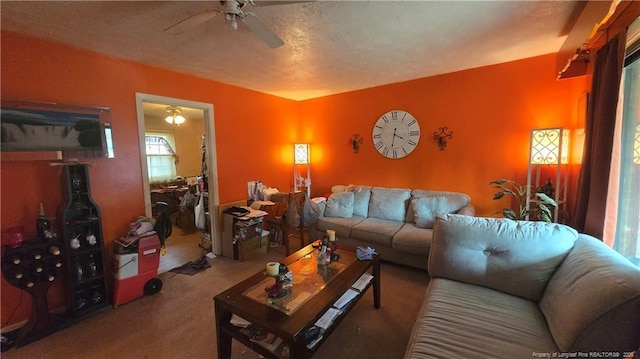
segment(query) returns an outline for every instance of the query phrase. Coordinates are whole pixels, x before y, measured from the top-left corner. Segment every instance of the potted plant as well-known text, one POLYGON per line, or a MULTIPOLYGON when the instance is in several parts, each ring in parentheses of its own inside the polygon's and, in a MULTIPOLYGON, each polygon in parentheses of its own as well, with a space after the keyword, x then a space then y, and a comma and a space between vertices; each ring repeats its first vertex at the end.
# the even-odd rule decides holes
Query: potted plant
POLYGON ((518 205, 517 212, 509 208, 505 208, 501 211, 504 217, 514 220, 523 220, 529 216, 529 218, 535 218, 547 222, 552 222, 552 213, 550 207, 557 207, 556 201, 544 193, 531 191, 527 191, 529 186, 520 184, 511 180, 502 179, 489 182, 491 186, 499 190, 493 195, 493 200, 498 200, 502 198, 506 195, 510 195, 516 198, 518 205), (531 193, 529 208, 527 208, 527 192, 531 193))

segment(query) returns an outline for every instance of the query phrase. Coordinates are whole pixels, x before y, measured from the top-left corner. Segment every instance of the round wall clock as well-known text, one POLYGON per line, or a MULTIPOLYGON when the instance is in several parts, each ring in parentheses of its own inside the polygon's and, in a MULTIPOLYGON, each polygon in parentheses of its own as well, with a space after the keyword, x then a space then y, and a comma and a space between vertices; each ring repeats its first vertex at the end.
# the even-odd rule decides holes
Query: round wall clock
POLYGON ((373 144, 378 152, 387 158, 396 159, 405 157, 415 149, 420 139, 420 128, 418 122, 410 113, 400 110, 392 110, 382 115, 376 122, 373 128, 372 135, 373 144))

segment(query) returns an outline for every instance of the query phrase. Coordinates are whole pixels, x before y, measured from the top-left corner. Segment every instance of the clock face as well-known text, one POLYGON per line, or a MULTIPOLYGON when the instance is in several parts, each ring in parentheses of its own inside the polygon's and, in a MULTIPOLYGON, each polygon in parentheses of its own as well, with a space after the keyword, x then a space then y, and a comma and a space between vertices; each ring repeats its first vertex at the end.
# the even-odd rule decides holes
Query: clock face
POLYGON ((381 116, 376 122, 373 128, 372 135, 373 144, 377 151, 384 156, 393 159, 405 157, 415 149, 420 139, 420 128, 418 122, 412 115, 405 111, 399 110, 392 110, 381 116))

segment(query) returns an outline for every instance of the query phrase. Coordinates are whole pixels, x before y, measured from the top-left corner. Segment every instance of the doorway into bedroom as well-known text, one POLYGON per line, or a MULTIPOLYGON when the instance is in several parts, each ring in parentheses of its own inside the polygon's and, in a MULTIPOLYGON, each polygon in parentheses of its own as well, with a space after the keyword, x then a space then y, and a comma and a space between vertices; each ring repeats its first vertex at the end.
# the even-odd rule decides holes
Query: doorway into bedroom
POLYGON ((141 166, 143 170, 146 216, 154 216, 157 210, 151 207, 155 203, 164 202, 172 225, 172 231, 165 241, 166 255, 160 257, 159 273, 166 272, 187 262, 199 259, 214 248, 215 238, 212 234, 216 219, 211 216, 216 210, 209 210, 207 220, 196 225, 195 216, 195 208, 199 197, 205 198, 209 207, 216 209, 217 187, 217 176, 215 162, 215 137, 213 133, 213 109, 211 105, 176 99, 147 95, 137 94, 138 120, 140 135, 141 166), (210 189, 215 189, 212 194, 210 189))

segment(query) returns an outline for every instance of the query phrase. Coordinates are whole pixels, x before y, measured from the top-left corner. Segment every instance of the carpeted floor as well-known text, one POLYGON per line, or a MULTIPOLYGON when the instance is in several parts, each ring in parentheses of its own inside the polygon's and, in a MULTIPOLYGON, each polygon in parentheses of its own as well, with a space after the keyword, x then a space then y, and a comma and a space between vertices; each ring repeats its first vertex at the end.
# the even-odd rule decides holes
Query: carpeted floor
MULTIPOLYGON (((13 348, 2 354, 2 359, 35 358, 58 358, 62 359, 83 358, 99 359, 126 358, 216 358, 216 346, 213 303, 212 297, 264 267, 265 262, 282 258, 284 250, 280 247, 271 249, 267 255, 243 263, 220 257, 210 260, 211 267, 192 276, 167 272, 159 276, 164 285, 160 293, 153 296, 144 297, 97 315, 35 342, 19 348, 13 348)), ((373 307, 372 290, 368 291, 319 350, 313 358, 402 358, 414 322, 428 282, 427 272, 382 262, 381 271, 381 308, 377 310, 373 307)), ((231 358, 260 358, 258 354, 234 341, 231 358)))

